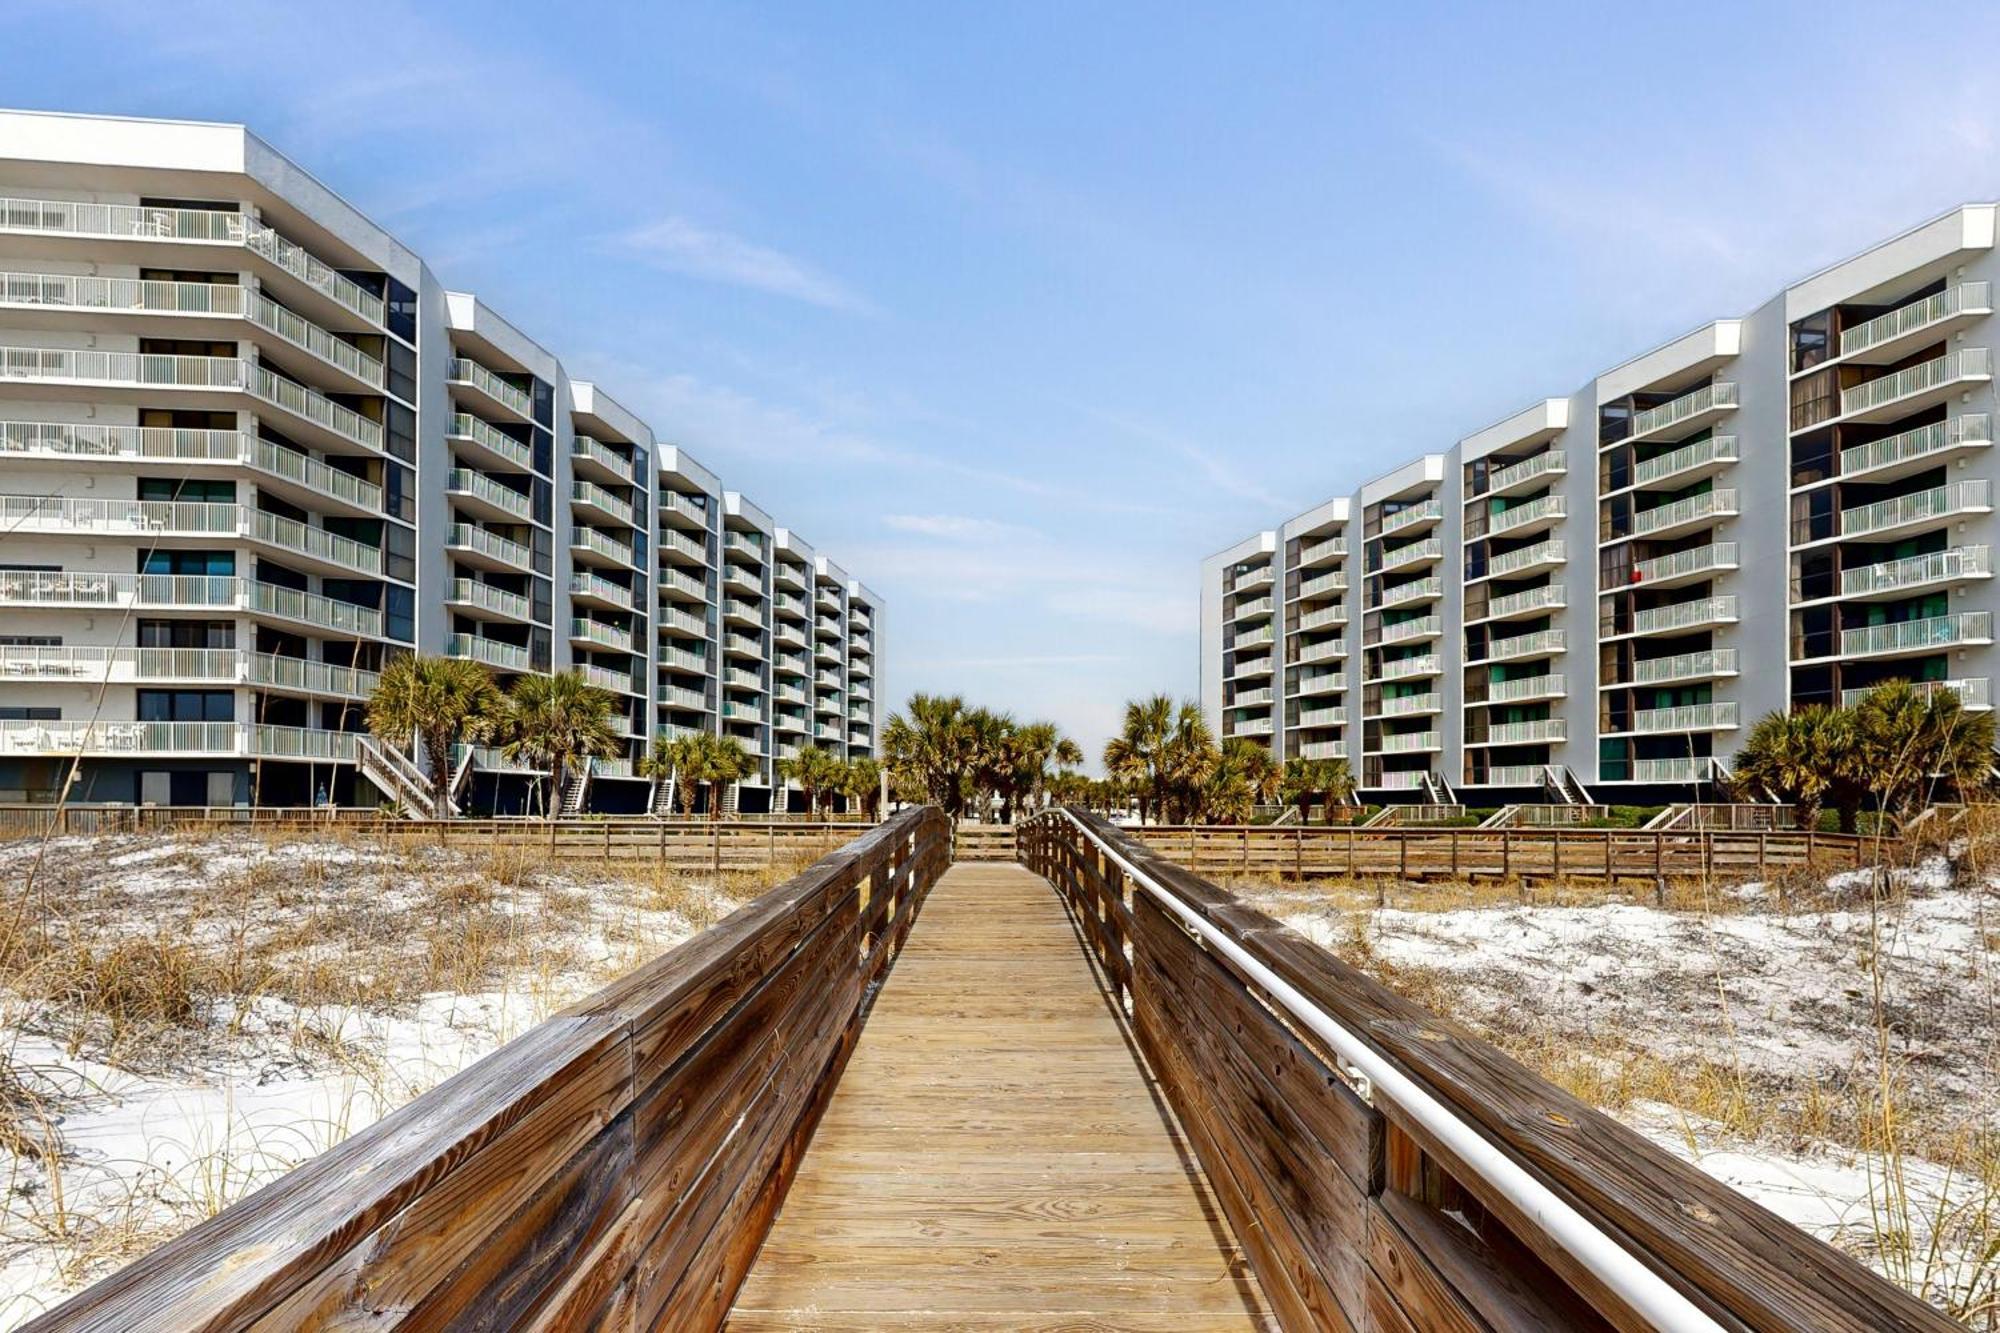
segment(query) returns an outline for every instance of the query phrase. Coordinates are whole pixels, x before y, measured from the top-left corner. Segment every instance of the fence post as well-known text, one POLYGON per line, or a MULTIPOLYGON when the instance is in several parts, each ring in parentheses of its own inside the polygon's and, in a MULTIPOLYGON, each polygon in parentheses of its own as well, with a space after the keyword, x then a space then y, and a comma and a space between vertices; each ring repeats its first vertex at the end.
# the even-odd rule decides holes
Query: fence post
POLYGON ((1460 868, 1460 849, 1459 830, 1453 828, 1450 832, 1450 843, 1451 873, 1454 878, 1458 876, 1460 868))
POLYGON ((1347 875, 1350 880, 1356 876, 1356 844, 1357 836, 1355 828, 1351 824, 1346 828, 1347 840, 1347 875))
POLYGON ((1242 866, 1243 874, 1248 877, 1250 870, 1251 852, 1250 854, 1251 840, 1250 827, 1246 824, 1242 830, 1242 866))
POLYGON ((1294 831, 1295 867, 1295 881, 1303 882, 1303 849, 1304 831, 1302 827, 1294 831))
MULTIPOLYGON (((1757 854, 1757 870, 1759 881, 1765 880, 1766 874, 1767 834, 1761 828, 1758 833, 1757 854)), ((1810 862, 1810 854, 1808 854, 1808 862, 1810 862)))
POLYGON ((1603 877, 1608 885, 1613 879, 1613 834, 1611 830, 1605 830, 1603 834, 1604 840, 1604 868, 1603 877))

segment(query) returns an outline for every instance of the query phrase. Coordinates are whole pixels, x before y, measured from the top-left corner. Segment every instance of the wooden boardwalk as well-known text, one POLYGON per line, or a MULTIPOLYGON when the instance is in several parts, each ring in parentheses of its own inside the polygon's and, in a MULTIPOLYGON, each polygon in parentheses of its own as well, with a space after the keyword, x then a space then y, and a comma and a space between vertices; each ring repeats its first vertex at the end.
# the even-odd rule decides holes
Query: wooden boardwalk
POLYGON ((888 980, 730 1318, 732 1330, 921 1328, 1168 1331, 1183 1333, 1275 1327, 1192 1155, 1116 1023, 1057 896, 1045 881, 1018 865, 959 863, 933 889, 888 980))

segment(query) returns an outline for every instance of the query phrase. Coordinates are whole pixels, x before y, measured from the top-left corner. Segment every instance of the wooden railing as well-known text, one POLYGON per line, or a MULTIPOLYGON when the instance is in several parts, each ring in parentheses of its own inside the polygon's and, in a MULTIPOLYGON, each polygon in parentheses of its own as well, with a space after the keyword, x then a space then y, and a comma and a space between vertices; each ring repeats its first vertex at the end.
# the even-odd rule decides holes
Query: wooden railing
POLYGON ((1159 1078, 1272 1305, 1286 1329, 1385 1329, 1945 1330, 1957 1327, 1920 1301, 1581 1102, 1440 1017, 1402 998, 1170 860, 1171 835, 1151 848, 1089 814, 1050 811, 1020 826, 1021 858, 1064 894, 1137 1042, 1159 1078))
POLYGON ((1872 863, 1881 849, 1876 840, 1852 835, 1773 830, 1736 831, 1693 829, 1656 830, 1555 827, 1464 828, 1299 826, 1146 826, 1125 832, 1189 869, 1212 874, 1264 878, 1430 876, 1526 878, 1586 878, 1648 880, 1725 876, 1762 879, 1784 870, 1857 868, 1872 863))
POLYGON ((869 1013, 870 1002, 949 855, 949 822, 935 809, 911 809, 866 833, 701 935, 547 1022, 366 1130, 30 1323, 36 1332, 400 1327, 564 1330, 590 1328, 719 1329, 869 1013))

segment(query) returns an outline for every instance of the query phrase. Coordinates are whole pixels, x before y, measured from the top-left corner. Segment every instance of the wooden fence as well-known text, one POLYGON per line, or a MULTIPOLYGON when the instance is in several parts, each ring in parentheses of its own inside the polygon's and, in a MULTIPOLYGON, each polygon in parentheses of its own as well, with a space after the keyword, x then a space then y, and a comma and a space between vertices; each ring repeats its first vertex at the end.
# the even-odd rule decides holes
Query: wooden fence
POLYGON ((1958 1327, 1918 1300, 1417 1005, 1407 1001, 1168 859, 1174 831, 1149 830, 1151 849, 1095 817, 1051 812, 1021 826, 1022 859, 1062 891, 1120 1002, 1115 1007, 1157 1073, 1285 1329, 1433 1330, 1694 1327, 1740 1330, 1946 1330, 1958 1327), (1374 1061, 1377 1081, 1354 1077, 1360 1060, 1374 1061), (1327 1021, 1313 1027, 1293 1002, 1327 1021), (1678 1301, 1683 1315, 1660 1317, 1678 1301))
POLYGON ((25 1326, 40 1333, 328 1328, 719 1329, 866 1019, 871 999, 949 855, 949 822, 934 809, 914 809, 874 828, 708 931, 530 1032, 364 1131, 25 1326))
POLYGON ((1882 845, 1873 839, 1851 835, 1788 831, 1590 829, 1566 827, 1459 828, 1283 826, 1145 826, 1125 833, 1196 873, 1268 879, 1326 877, 1602 878, 1654 881, 1678 878, 1762 879, 1794 869, 1837 870, 1871 865, 1882 845))

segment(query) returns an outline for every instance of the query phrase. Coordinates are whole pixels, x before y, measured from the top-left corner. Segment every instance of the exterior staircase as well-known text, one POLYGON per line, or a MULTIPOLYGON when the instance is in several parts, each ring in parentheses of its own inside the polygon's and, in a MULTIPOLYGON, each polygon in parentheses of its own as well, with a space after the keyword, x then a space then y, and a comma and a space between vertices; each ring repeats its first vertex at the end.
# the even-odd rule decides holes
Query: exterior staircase
POLYGON ((356 735, 355 750, 358 772, 398 805, 408 819, 448 818, 458 813, 456 804, 448 801, 444 812, 436 811, 427 775, 416 763, 394 746, 384 744, 371 734, 356 735))
POLYGON ((1580 805, 1590 805, 1594 803, 1585 788, 1566 765, 1547 765, 1544 770, 1544 787, 1552 798, 1551 804, 1580 805))
POLYGON ((586 757, 582 762, 574 766, 566 776, 564 789, 560 795, 558 808, 561 818, 574 818, 584 813, 589 788, 594 771, 594 760, 586 757))
POLYGON ((667 818, 677 813, 677 777, 655 777, 650 808, 654 817, 667 818))

